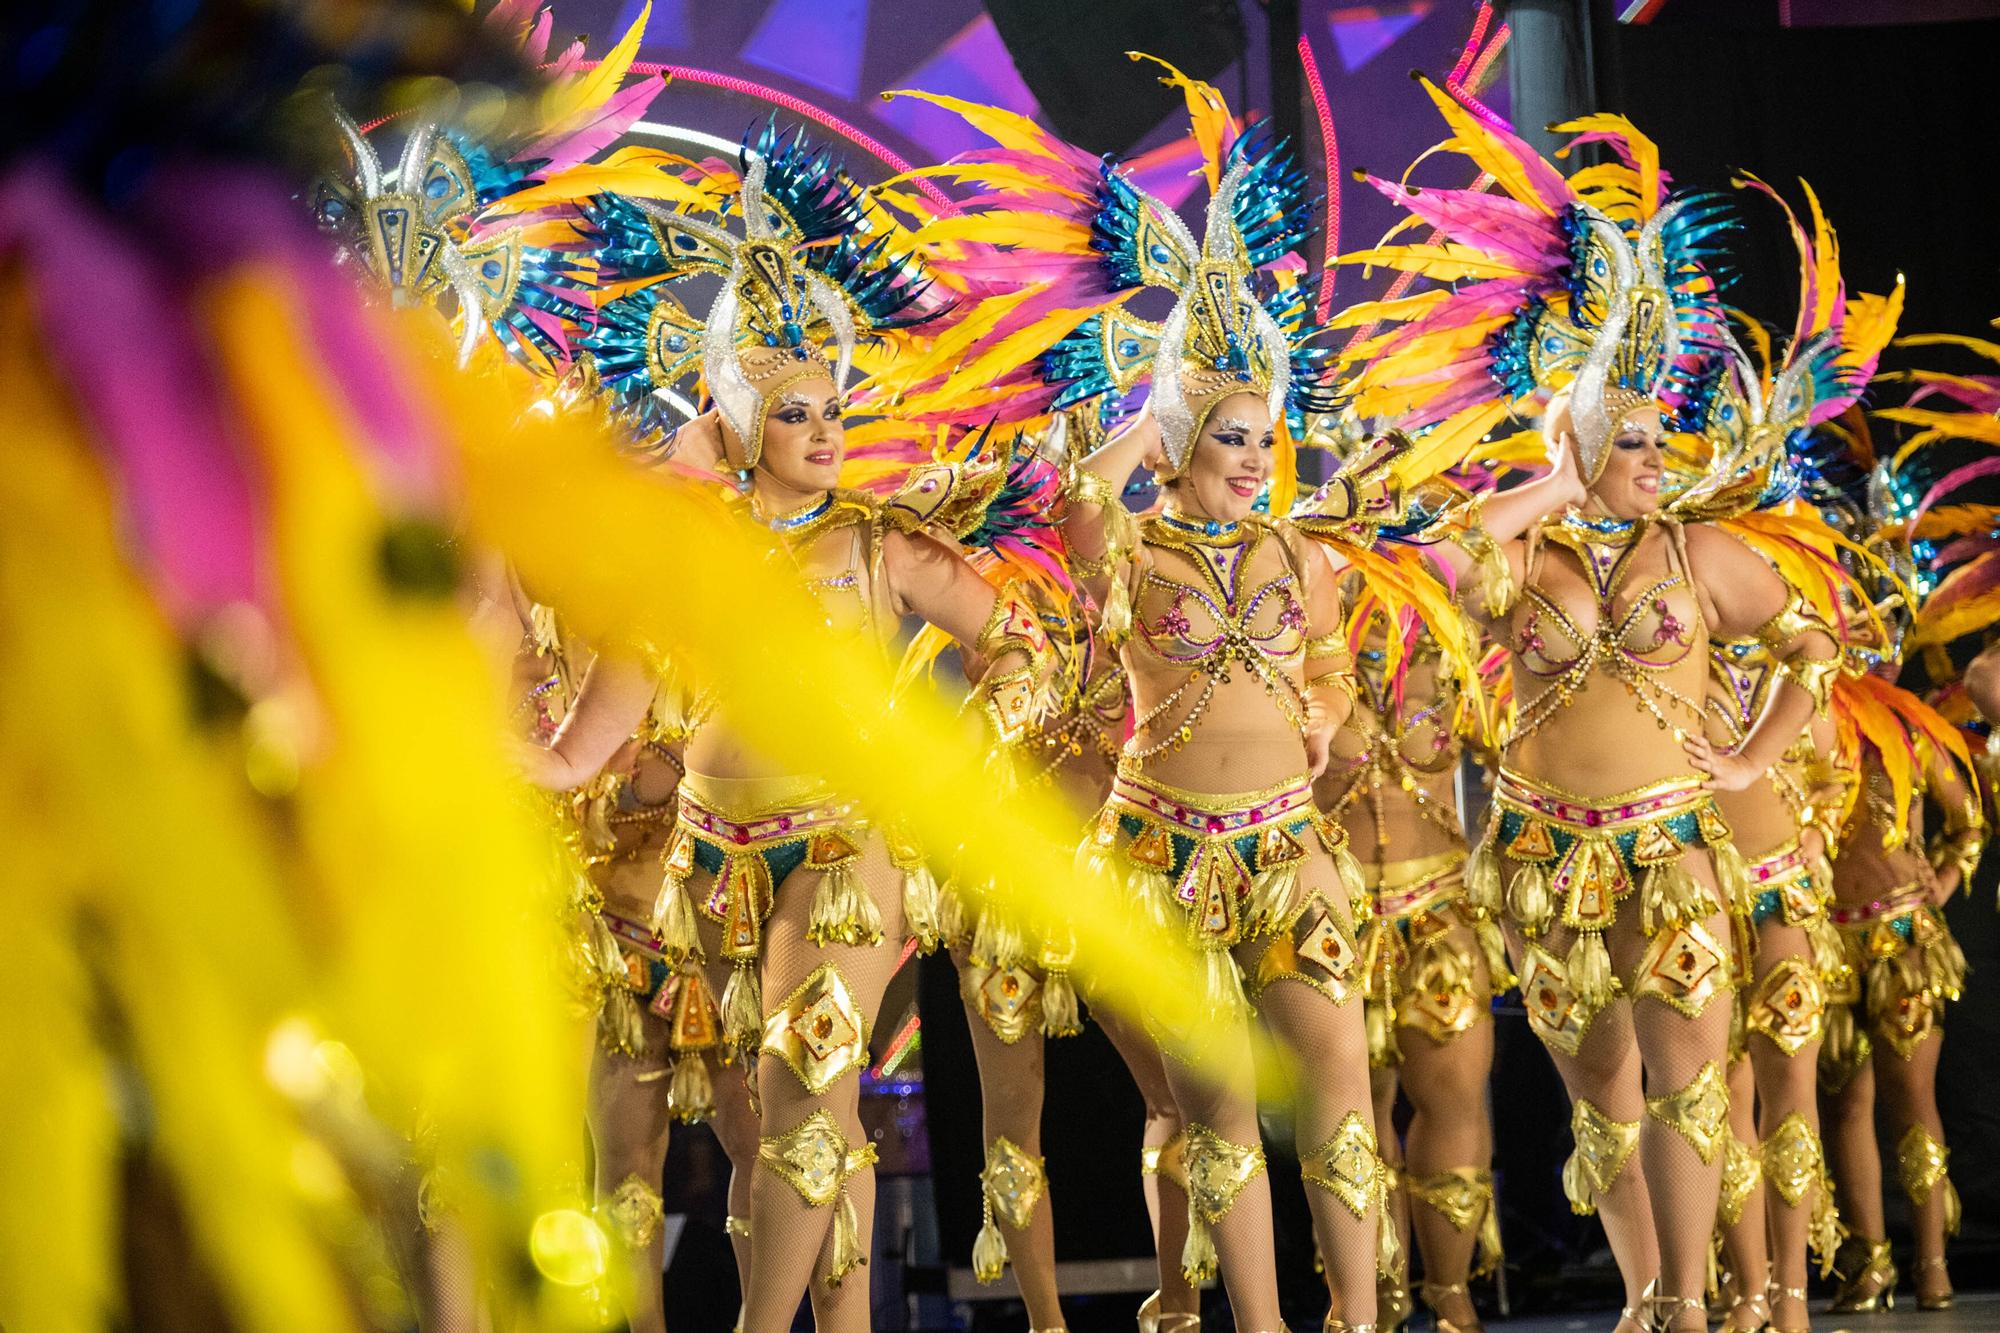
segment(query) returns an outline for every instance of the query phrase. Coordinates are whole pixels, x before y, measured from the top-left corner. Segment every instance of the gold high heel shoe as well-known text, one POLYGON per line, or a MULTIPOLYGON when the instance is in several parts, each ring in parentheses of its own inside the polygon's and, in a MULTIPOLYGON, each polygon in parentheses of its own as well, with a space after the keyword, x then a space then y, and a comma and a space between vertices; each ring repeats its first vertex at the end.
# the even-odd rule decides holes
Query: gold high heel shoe
POLYGON ((1721 1333, 1763 1333, 1771 1328, 1772 1308, 1765 1293, 1747 1294, 1738 1293, 1732 1301, 1723 1322, 1721 1333))
POLYGON ((1156 1290, 1142 1304, 1138 1311, 1137 1322, 1140 1333, 1197 1333, 1202 1322, 1199 1313, 1165 1312, 1160 1309, 1161 1293, 1156 1290))
POLYGON ((1827 1314, 1868 1313, 1892 1310, 1898 1273, 1892 1259, 1888 1240, 1872 1241, 1862 1237, 1849 1237, 1836 1252, 1835 1269, 1841 1281, 1834 1298, 1827 1308, 1827 1314))
POLYGON ((1466 1284, 1462 1282, 1447 1284, 1426 1282, 1419 1283, 1419 1295, 1433 1315, 1436 1333, 1484 1333, 1483 1325, 1472 1304, 1466 1284), (1440 1298, 1457 1297, 1463 1298, 1467 1309, 1473 1312, 1463 1321, 1447 1317, 1440 1308, 1440 1298))
POLYGON ((1676 1318, 1686 1311, 1692 1310, 1700 1320, 1704 1333, 1707 1327, 1706 1302, 1700 1297, 1649 1294, 1642 1299, 1641 1322, 1648 1333, 1674 1333, 1673 1325, 1676 1318))
POLYGON ((1377 1281, 1378 1333, 1399 1333, 1409 1321, 1413 1308, 1409 1287, 1399 1279, 1378 1277, 1377 1281))
POLYGON ((1378 1333, 1378 1325, 1372 1322, 1351 1324, 1336 1318, 1330 1312, 1323 1321, 1322 1333, 1378 1333))
POLYGON ((1950 1285, 1945 1259, 1940 1255, 1932 1258, 1920 1260, 1916 1266, 1917 1284, 1916 1304, 1919 1311, 1926 1312, 1946 1311, 1952 1308, 1955 1300, 1955 1294, 1950 1285), (1927 1295, 1922 1291, 1921 1275, 1934 1267, 1942 1274, 1946 1274, 1944 1280, 1945 1288, 1942 1293, 1927 1295))
MULTIPOLYGON (((1771 1304, 1775 1310, 1776 1298, 1781 1297, 1798 1303, 1804 1309, 1807 1301, 1807 1290, 1802 1287, 1784 1287, 1773 1281, 1767 1289, 1767 1294, 1773 1297, 1771 1304)), ((1773 1312, 1769 1326, 1770 1333, 1810 1333, 1809 1325, 1802 1325, 1795 1328, 1786 1328, 1777 1324, 1773 1312)))

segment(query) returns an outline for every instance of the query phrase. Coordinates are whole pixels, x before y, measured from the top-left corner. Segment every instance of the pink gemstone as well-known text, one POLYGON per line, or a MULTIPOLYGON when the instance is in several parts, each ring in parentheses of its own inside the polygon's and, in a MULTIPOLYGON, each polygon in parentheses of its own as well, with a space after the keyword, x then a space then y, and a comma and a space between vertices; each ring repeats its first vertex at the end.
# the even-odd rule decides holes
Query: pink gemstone
POLYGON ((1223 821, 1218 818, 1212 817, 1207 820, 1207 830, 1211 833, 1219 833, 1223 831, 1225 826, 1223 821))
POLYGON ((1264 813, 1260 810, 1254 810, 1250 812, 1250 822, 1255 823, 1261 823, 1264 818, 1264 813))
POLYGON ((733 841, 740 845, 747 844, 750 840, 750 835, 747 829, 742 827, 734 828, 730 835, 733 841))
POLYGON ((777 821, 779 832, 789 831, 792 826, 792 819, 788 816, 781 816, 777 821))

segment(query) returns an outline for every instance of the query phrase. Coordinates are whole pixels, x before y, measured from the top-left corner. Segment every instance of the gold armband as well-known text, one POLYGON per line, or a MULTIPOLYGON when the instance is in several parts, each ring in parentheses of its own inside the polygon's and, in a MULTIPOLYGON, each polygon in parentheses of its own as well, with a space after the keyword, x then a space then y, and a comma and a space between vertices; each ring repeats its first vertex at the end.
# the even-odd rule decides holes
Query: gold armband
POLYGON ((1942 872, 1949 867, 1956 867, 1959 872, 1962 886, 1969 885, 1981 858, 1985 836, 1985 828, 1976 806, 1969 805, 1968 812, 1962 812, 1954 827, 1949 827, 1932 842, 1928 850, 1928 859, 1934 871, 1942 872))
POLYGON ((1518 591, 1505 554, 1484 527, 1483 510, 1487 495, 1481 494, 1467 505, 1461 529, 1456 538, 1458 544, 1473 561, 1487 619, 1498 619, 1506 615, 1513 607, 1518 591))
POLYGON ((1024 738, 1034 717, 1041 678, 1051 651, 1049 639, 1039 617, 1010 591, 1001 595, 973 647, 991 665, 1015 650, 1025 655, 1026 662, 1003 670, 992 666, 976 685, 973 696, 992 726, 995 737, 1003 744, 1012 744, 1024 738))
POLYGON ((1783 672, 1809 694, 1817 712, 1824 715, 1828 707, 1833 686, 1841 671, 1840 640, 1829 625, 1812 611, 1795 591, 1781 609, 1756 630, 1754 637, 1767 647, 1783 672), (1835 646, 1834 655, 1827 658, 1805 657, 1803 647, 1795 647, 1788 655, 1785 647, 1816 631, 1826 635, 1835 646))
POLYGON ((1118 503, 1118 492, 1111 482, 1101 475, 1080 467, 1074 471, 1067 488, 1067 495, 1073 504, 1108 507, 1118 503))

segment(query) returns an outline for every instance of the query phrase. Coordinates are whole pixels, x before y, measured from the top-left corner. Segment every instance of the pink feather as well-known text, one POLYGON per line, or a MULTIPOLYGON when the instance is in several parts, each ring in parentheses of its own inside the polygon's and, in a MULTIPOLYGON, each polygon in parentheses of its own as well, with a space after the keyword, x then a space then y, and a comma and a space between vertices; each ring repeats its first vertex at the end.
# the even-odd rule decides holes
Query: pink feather
POLYGON ((665 85, 661 78, 648 76, 618 91, 575 123, 561 128, 515 154, 515 160, 548 160, 536 170, 532 179, 545 180, 586 161, 618 140, 642 116, 665 85))

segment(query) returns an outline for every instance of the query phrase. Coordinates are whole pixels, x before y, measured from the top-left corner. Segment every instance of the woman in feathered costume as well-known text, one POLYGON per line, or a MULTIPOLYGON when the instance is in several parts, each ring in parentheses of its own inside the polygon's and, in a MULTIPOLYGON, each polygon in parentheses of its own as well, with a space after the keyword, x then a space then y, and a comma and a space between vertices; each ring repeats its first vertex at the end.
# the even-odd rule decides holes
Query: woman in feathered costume
MULTIPOLYGON (((1286 414, 1324 405, 1312 353, 1300 344, 1303 307, 1290 254, 1308 231, 1303 180, 1261 126, 1235 134, 1215 89, 1169 72, 1188 98, 1211 192, 1205 236, 1199 241, 1173 210, 1136 188, 1115 163, 1098 164, 1018 118, 945 100, 1003 146, 963 157, 945 170, 996 187, 979 204, 922 230, 944 253, 938 264, 982 294, 984 328, 961 350, 965 363, 991 368, 1000 410, 1044 411, 1150 386, 1145 411, 1077 469, 1065 531, 1129 680, 1136 718, 1092 839, 1093 855, 1129 878, 1137 909, 1180 934, 1207 962, 1205 1030, 1157 1033, 1169 1047, 1204 1045, 1216 1063, 1198 1070, 1170 1060, 1166 1077, 1187 1127, 1181 1155, 1189 1200, 1188 1276, 1221 1270, 1238 1328, 1279 1328, 1270 1214, 1244 1030, 1247 989, 1276 1033, 1314 1074, 1298 1108, 1297 1136, 1320 1248, 1337 1295, 1328 1329, 1372 1326, 1384 1185, 1368 1088, 1351 905, 1359 885, 1339 827, 1318 814, 1310 788, 1353 696, 1331 546, 1368 572, 1399 607, 1431 596, 1430 613, 1451 619, 1434 583, 1373 552, 1374 524, 1393 512, 1394 445, 1381 441, 1288 519, 1255 512, 1268 486, 1274 510, 1289 508, 1292 473, 1286 414), (1149 466, 1165 491, 1161 510, 1133 528, 1118 499, 1128 477, 1149 466), (1174 305, 1161 325, 1131 317, 1125 302, 1147 287, 1170 293, 1174 305), (994 299, 986 283, 1015 285, 1015 300, 994 299), (1059 338, 1037 367, 1019 362, 1059 338)), ((913 370, 911 400, 921 404, 925 384, 913 370)))
MULTIPOLYGON (((1722 223, 1707 200, 1667 197, 1654 146, 1616 117, 1594 117, 1562 127, 1611 144, 1622 160, 1565 178, 1506 129, 1484 124, 1426 84, 1455 134, 1445 147, 1469 157, 1503 193, 1374 185, 1442 238, 1349 257, 1465 284, 1347 313, 1350 323, 1385 318, 1394 326, 1349 351, 1365 364, 1354 383, 1357 410, 1398 416, 1407 427, 1484 434, 1512 411, 1539 412, 1553 462, 1548 476, 1470 505, 1458 540, 1437 549, 1513 661, 1519 719, 1505 747, 1486 835, 1466 872, 1473 902, 1506 917, 1532 1025, 1551 1051, 1575 1101, 1576 1149, 1564 1177, 1574 1207, 1600 1207, 1627 1285, 1628 1319, 1656 1329, 1705 1326, 1701 1297, 1729 1110, 1724 1071, 1730 1023, 1727 915, 1742 867, 1713 794, 1754 783, 1804 728, 1837 671, 1836 645, 1766 563, 1720 530, 1661 510, 1665 424, 1689 387, 1687 358, 1720 334, 1708 249, 1722 223), (1731 752, 1702 737, 1709 644, 1715 636, 1758 637, 1786 671, 1764 714, 1731 752)), ((1717 460, 1713 485, 1731 481, 1745 460, 1717 460)))
MULTIPOLYGON (((1824 909, 1831 890, 1830 853, 1844 803, 1832 717, 1817 713, 1776 764, 1747 788, 1716 795, 1746 865, 1737 944, 1741 1032, 1732 1044, 1730 1132, 1725 1145, 1720 1216, 1732 1283, 1728 1329, 1804 1329, 1808 1241, 1827 1267, 1841 1238, 1820 1135, 1814 1075, 1829 994, 1846 986, 1846 963, 1824 909)), ((1841 562, 1869 558, 1828 524, 1813 503, 1798 498, 1800 460, 1811 430, 1847 410, 1866 388, 1900 309, 1901 287, 1888 298, 1846 294, 1835 239, 1807 186, 1815 227, 1810 236, 1774 191, 1748 177, 1738 183, 1766 194, 1784 209, 1801 262, 1800 310, 1790 343, 1775 355, 1759 326, 1745 325, 1766 361, 1754 361, 1733 335, 1725 337, 1691 416, 1709 457, 1708 474, 1671 506, 1684 520, 1712 522, 1760 554, 1800 597, 1805 616, 1846 636, 1869 634, 1869 616, 1841 562)), ((1763 716, 1785 671, 1765 639, 1717 634, 1711 637, 1707 736, 1717 747, 1738 747, 1763 716)))
MULTIPOLYGON (((827 155, 768 135, 727 191, 703 190, 665 171, 619 168, 651 237, 651 269, 636 268, 643 242, 628 246, 627 275, 658 284, 705 273, 723 281, 705 320, 694 326, 661 294, 645 327, 647 374, 662 387, 696 364, 716 407, 683 431, 735 471, 742 494, 733 501, 779 536, 826 609, 830 631, 888 641, 904 614, 921 616, 962 644, 978 677, 973 701, 1003 745, 1022 738, 1040 695, 1049 646, 1038 619, 1016 595, 997 593, 960 555, 951 535, 967 504, 992 493, 965 470, 936 464, 888 500, 840 487, 845 385, 859 330, 890 331, 906 318, 922 287, 911 267, 855 240, 861 193, 827 155), (723 224, 716 202, 741 220, 741 236, 723 224)), ((756 1059, 763 1132, 750 1189, 751 1272, 741 1326, 749 1333, 785 1330, 809 1287, 820 1328, 866 1328, 866 1283, 846 1283, 870 1230, 874 1152, 858 1121, 858 1093, 868 1034, 899 955, 892 942, 936 931, 935 883, 851 802, 808 776, 776 772, 741 744, 695 681, 684 693, 685 774, 653 926, 666 956, 704 960, 720 994, 725 1041, 756 1059)), ((545 782, 566 787, 591 777, 632 732, 655 687, 608 692, 594 709, 588 691, 551 747, 545 782)))
MULTIPOLYGON (((1869 483, 1866 512, 1889 563, 1908 577, 1881 594, 1890 633, 1860 657, 1870 669, 1842 682, 1835 695, 1840 754, 1860 782, 1835 856, 1833 914, 1853 977, 1836 999, 1820 1061, 1833 1172, 1849 1237, 1838 1254, 1835 1312, 1864 1312, 1891 1306, 1898 1275, 1884 1223, 1875 1123, 1877 1098, 1887 1109, 1901 1183, 1912 1205, 1916 1247, 1915 1291, 1920 1309, 1944 1309, 1952 1303, 1944 1249, 1960 1218, 1934 1091, 1944 1005, 1959 997, 1966 965, 1940 909, 1977 866, 1986 823, 1964 734, 1919 697, 1893 682, 1906 650, 1931 662, 1954 637, 1987 621, 1979 602, 1981 532, 1992 525, 1987 505, 1937 503, 1966 482, 1999 470, 1989 456, 1923 484, 1925 446, 1952 435, 1992 444, 1991 420, 1973 400, 1962 415, 1917 405, 1934 392, 1926 386, 1906 405, 1876 415, 1922 428, 1883 464, 1858 440, 1855 460, 1869 483), (1942 812, 1943 829, 1927 833, 1931 810, 1942 812), (1931 587, 1939 568, 1952 570, 1931 587)), ((1977 395, 1976 382, 1951 393, 1977 395)))
MULTIPOLYGON (((555 61, 560 73, 538 124, 517 127, 499 143, 441 121, 387 122, 377 133, 401 132, 404 143, 393 170, 384 170, 373 141, 336 106, 331 114, 343 153, 340 170, 320 176, 310 192, 317 222, 342 245, 340 254, 401 305, 436 304, 457 324, 461 358, 490 333, 508 355, 551 381, 548 410, 606 415, 591 401, 596 369, 580 357, 598 320, 591 298, 603 236, 588 224, 576 182, 598 169, 590 160, 642 115, 660 86, 658 79, 624 82, 646 25, 643 12, 606 59, 579 71, 580 46, 555 61)), ((713 998, 688 960, 669 957, 648 921, 657 893, 656 863, 674 824, 678 737, 649 712, 644 723, 600 776, 575 796, 568 832, 586 872, 573 910, 577 988, 598 1022, 588 1099, 599 1214, 627 1260, 626 1319, 637 1333, 662 1333, 663 1204, 658 1192, 671 1121, 709 1118, 734 1161, 755 1160, 756 1120, 741 1076, 713 1079, 708 1065, 720 1046, 713 998)), ((512 576, 496 565, 482 571, 478 622, 512 658, 528 740, 545 745, 596 668, 589 651, 564 632, 553 609, 533 602, 512 576)), ((485 13, 483 27, 534 64, 547 58, 552 15, 507 2, 485 13)), ((747 1277, 747 1251, 738 1239, 739 1277, 747 1277)), ((737 1189, 747 1212, 747 1168, 737 1189)))
MULTIPOLYGON (((1492 1146, 1486 1091, 1493 1058, 1492 994, 1511 982, 1496 923, 1466 902, 1462 875, 1468 849, 1455 786, 1462 752, 1461 688, 1447 658, 1420 622, 1393 625, 1364 589, 1355 600, 1347 634, 1356 659, 1357 705, 1335 737, 1332 762, 1314 789, 1326 814, 1344 825, 1367 885, 1372 914, 1360 927, 1377 1125, 1388 1127, 1399 1089, 1408 1097, 1414 1113, 1401 1150, 1384 1129, 1384 1156, 1396 1170, 1396 1225, 1413 1225, 1423 1264, 1422 1295, 1444 1333, 1461 1333, 1481 1327, 1465 1284, 1503 1262, 1490 1166, 1492 1146), (1401 640, 1402 662, 1392 670, 1388 640, 1401 640)), ((1391 1280, 1378 1296, 1384 1325, 1399 1322, 1409 1309, 1404 1281, 1391 1280)))

